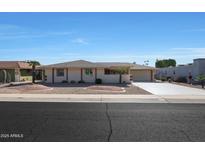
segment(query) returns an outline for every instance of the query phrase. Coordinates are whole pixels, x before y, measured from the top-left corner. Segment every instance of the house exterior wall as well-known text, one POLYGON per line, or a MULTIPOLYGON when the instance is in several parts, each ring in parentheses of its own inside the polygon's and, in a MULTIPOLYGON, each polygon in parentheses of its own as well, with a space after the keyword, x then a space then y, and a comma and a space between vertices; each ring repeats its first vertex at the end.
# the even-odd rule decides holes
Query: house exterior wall
POLYGON ((81 69, 79 68, 68 68, 68 81, 71 82, 69 81, 73 81, 77 82, 81 80, 81 69))
POLYGON ((52 69, 45 69, 45 75, 47 79, 43 81, 45 81, 47 83, 52 83, 52 69))
POLYGON ((86 71, 85 73, 86 69, 83 69, 83 81, 90 83, 96 82, 95 81, 95 69, 93 68, 91 69, 93 73, 92 75, 86 75, 86 71))
POLYGON ((15 69, 15 82, 20 82, 20 75, 21 77, 20 73, 20 69, 15 69))
POLYGON ((197 75, 201 74, 205 74, 205 59, 195 59, 194 61, 194 65, 196 69, 195 74, 199 74, 197 75))
MULTIPOLYGON (((97 68, 97 74, 95 73, 95 69, 94 68, 92 69, 93 73, 92 75, 86 75, 85 70, 86 69, 82 69, 82 79, 86 82, 94 83, 95 82, 95 78, 99 78, 103 80, 101 81, 104 83, 119 83, 120 75, 118 74, 104 74, 104 68, 97 68), (95 76, 96 74, 98 76, 95 76)), ((73 81, 77 82, 81 80, 81 68, 68 68, 68 82, 73 81)), ((56 83, 60 83, 64 80, 66 80, 66 69, 64 69, 64 76, 60 77, 57 76, 57 71, 58 70, 54 69, 54 82, 56 83)), ((48 83, 52 83, 52 70, 51 68, 49 69, 45 69, 45 76, 47 76, 47 80, 44 82, 48 83)), ((122 77, 122 83, 130 83, 130 74, 123 74, 122 77)))
POLYGON ((123 74, 122 77, 122 83, 130 83, 130 74, 123 74))
POLYGON ((65 80, 66 80, 66 69, 62 69, 64 70, 64 76, 57 76, 57 69, 54 69, 54 82, 56 83, 60 83, 65 80))
MULTIPOLYGON (((102 80, 102 82, 105 83, 119 83, 120 77, 120 75, 118 74, 104 74, 104 68, 98 68, 97 71, 97 78, 103 79, 102 80)), ((122 84, 123 82, 127 83, 130 83, 130 74, 123 74, 122 77, 122 84)))
POLYGON ((119 83, 119 75, 118 74, 112 75, 114 74, 104 74, 104 68, 98 68, 97 71, 97 78, 98 78, 102 79, 102 83, 119 83))
MULTIPOLYGON (((81 69, 79 68, 69 68, 68 71, 68 81, 71 82, 69 81, 73 81, 77 82, 81 80, 81 69)), ((64 76, 57 76, 57 69, 54 69, 54 82, 56 83, 60 83, 65 80, 66 80, 66 74, 67 72, 65 68, 64 70, 64 76)), ((48 83, 52 83, 52 70, 50 67, 49 69, 45 69, 45 76, 47 76, 47 80, 44 82, 48 83)))

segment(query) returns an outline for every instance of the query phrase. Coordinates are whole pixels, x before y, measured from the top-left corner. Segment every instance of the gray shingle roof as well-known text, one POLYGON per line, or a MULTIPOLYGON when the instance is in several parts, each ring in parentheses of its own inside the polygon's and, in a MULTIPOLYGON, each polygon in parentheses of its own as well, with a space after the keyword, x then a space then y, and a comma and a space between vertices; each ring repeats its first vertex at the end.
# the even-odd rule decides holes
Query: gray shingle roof
POLYGON ((41 66, 41 68, 65 68, 69 67, 78 68, 104 68, 108 67, 106 68, 115 67, 130 67, 132 69, 156 69, 153 67, 146 66, 135 64, 130 63, 116 62, 91 62, 83 60, 75 60, 77 61, 73 61, 61 63, 54 64, 41 66))
POLYGON ((96 67, 98 66, 94 63, 88 61, 82 60, 75 60, 77 61, 73 61, 61 63, 54 64, 41 66, 41 67, 46 68, 64 68, 71 67, 75 67, 80 68, 78 67, 82 68, 87 67, 92 67, 90 68, 95 67, 96 67))

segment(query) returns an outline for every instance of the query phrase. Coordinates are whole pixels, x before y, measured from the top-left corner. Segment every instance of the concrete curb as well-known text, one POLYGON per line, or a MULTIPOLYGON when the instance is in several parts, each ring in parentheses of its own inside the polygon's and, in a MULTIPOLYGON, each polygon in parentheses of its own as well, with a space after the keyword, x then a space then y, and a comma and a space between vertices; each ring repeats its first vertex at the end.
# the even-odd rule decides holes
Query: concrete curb
POLYGON ((0 84, 0 88, 7 87, 11 85, 11 83, 8 83, 4 84, 0 84))
POLYGON ((68 102, 66 103, 73 102, 78 102, 83 103, 81 102, 90 103, 201 103, 205 104, 205 96, 195 95, 191 96, 179 95, 161 96, 155 95, 103 95, 83 94, 0 94, 0 102, 51 102, 68 102))

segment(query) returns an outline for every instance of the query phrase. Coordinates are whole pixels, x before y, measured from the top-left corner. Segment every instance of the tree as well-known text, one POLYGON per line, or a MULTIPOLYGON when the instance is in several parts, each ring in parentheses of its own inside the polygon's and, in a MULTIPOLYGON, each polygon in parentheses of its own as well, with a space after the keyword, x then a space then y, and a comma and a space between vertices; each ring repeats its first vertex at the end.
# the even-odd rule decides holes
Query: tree
POLYGON ((119 67, 114 69, 118 74, 119 72, 120 77, 119 75, 119 83, 122 83, 122 74, 124 74, 128 73, 128 67, 119 67))
POLYGON ((31 60, 27 60, 26 62, 30 64, 32 67, 32 83, 35 83, 36 74, 36 70, 35 72, 36 69, 36 66, 39 66, 40 64, 40 62, 31 60))
POLYGON ((167 59, 159 60, 157 59, 155 63, 155 67, 158 68, 168 67, 171 66, 175 67, 176 65, 176 60, 172 59, 167 59))
POLYGON ((198 81, 201 83, 202 88, 204 88, 205 80, 205 75, 201 74, 197 76, 196 79, 198 81))

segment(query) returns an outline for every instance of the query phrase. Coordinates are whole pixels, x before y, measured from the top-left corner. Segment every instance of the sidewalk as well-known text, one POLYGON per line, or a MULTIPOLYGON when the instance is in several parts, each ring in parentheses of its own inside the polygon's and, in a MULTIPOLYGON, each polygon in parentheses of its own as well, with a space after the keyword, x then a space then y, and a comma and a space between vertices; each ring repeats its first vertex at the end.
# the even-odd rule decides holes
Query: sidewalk
POLYGON ((105 103, 204 103, 205 105, 205 96, 193 95, 192 96, 188 95, 174 95, 170 96, 146 95, 108 95, 102 94, 98 95, 88 94, 0 94, 0 102, 6 102, 4 101, 11 102, 69 102, 76 102, 105 103))

